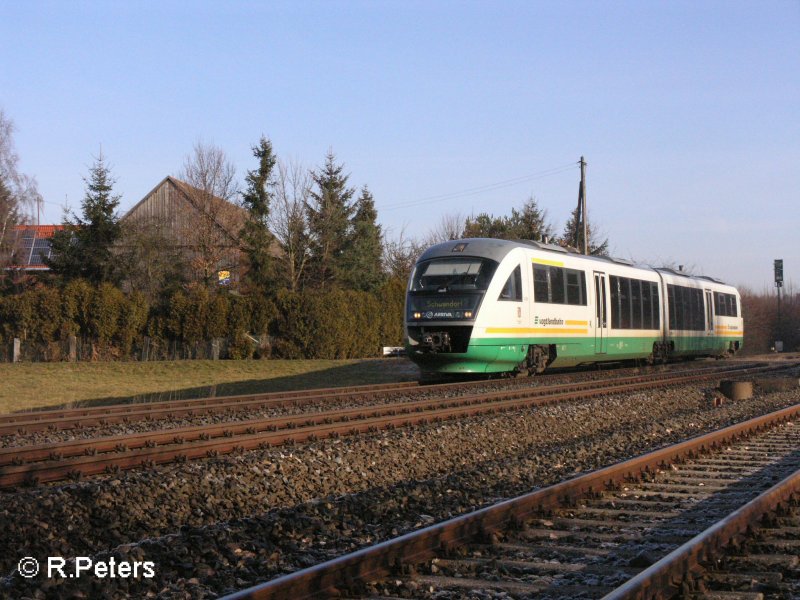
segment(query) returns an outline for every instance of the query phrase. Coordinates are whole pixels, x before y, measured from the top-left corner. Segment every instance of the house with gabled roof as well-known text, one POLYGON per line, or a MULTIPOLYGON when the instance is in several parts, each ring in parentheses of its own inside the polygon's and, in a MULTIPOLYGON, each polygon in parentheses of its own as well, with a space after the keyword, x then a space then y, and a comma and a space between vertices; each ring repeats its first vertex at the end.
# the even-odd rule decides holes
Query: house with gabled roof
POLYGON ((180 250, 197 277, 209 280, 216 277, 220 283, 235 282, 240 275, 241 261, 239 234, 247 218, 247 213, 243 208, 171 176, 166 176, 120 219, 121 224, 147 224, 156 227, 167 234, 166 238, 174 241, 174 248, 180 250))

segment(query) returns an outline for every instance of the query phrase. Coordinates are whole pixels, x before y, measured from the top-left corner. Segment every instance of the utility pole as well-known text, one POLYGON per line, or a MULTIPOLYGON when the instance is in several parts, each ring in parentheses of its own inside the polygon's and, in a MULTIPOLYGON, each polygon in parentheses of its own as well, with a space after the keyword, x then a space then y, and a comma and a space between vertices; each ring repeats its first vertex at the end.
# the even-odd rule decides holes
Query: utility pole
POLYGON ((590 252, 589 248, 588 231, 587 218, 586 199, 585 176, 586 162, 583 156, 581 156, 580 161, 581 176, 580 187, 580 197, 582 226, 583 244, 583 254, 587 256, 590 252))

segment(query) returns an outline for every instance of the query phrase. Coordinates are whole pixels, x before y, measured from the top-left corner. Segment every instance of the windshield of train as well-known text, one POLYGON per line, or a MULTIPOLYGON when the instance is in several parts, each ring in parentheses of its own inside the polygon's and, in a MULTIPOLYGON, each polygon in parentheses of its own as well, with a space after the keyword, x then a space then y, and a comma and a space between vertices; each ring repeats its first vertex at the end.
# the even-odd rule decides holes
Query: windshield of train
POLYGON ((419 292, 481 291, 485 291, 497 266, 497 262, 487 259, 459 257, 460 258, 450 258, 434 259, 417 265, 412 279, 410 291, 419 292))

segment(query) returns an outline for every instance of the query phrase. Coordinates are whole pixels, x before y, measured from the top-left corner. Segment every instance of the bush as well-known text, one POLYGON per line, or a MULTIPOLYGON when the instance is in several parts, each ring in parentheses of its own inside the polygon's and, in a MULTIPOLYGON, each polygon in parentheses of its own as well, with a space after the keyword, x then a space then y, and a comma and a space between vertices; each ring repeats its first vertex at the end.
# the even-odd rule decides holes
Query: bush
POLYGON ((80 278, 60 287, 42 285, 15 295, 0 297, 0 337, 3 355, 14 337, 19 337, 31 351, 25 354, 55 361, 68 357, 67 341, 71 335, 77 336, 85 349, 91 348, 92 359, 132 357, 143 346, 144 338, 149 337, 148 355, 152 358, 205 357, 210 354, 210 342, 215 339, 223 340, 221 356, 234 359, 274 356, 285 358, 335 359, 378 356, 381 345, 399 345, 402 339, 405 284, 399 280, 389 280, 375 293, 347 290, 293 292, 282 289, 273 300, 260 295, 246 297, 202 287, 178 290, 150 305, 142 293, 135 291, 127 295, 108 282, 95 286, 80 278))
POLYGON ((389 321, 383 317, 381 301, 374 295, 366 292, 334 290, 329 292, 307 291, 299 293, 285 291, 278 294, 276 301, 277 315, 272 333, 277 338, 274 353, 284 358, 342 359, 347 358, 377 356, 380 350, 382 326, 389 321))

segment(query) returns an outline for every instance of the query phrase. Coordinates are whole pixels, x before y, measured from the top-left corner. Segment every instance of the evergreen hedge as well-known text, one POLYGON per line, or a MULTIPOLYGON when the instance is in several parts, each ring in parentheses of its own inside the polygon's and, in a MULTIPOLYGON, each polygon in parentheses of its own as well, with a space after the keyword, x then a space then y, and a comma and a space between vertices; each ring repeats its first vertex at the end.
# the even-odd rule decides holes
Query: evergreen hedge
POLYGON ((297 293, 281 290, 273 300, 258 296, 238 296, 225 290, 211 291, 203 287, 177 291, 151 306, 140 292, 125 293, 109 283, 93 285, 84 280, 74 280, 62 287, 42 286, 17 294, 0 296, 0 359, 9 360, 13 338, 20 338, 26 351, 24 357, 45 360, 64 360, 68 358, 68 339, 74 334, 79 341, 81 358, 96 360, 141 358, 142 348, 148 348, 149 359, 168 356, 167 348, 181 348, 180 356, 208 356, 208 352, 199 352, 197 348, 207 348, 213 340, 222 340, 221 358, 242 359, 256 357, 331 359, 379 356, 382 345, 400 345, 402 341, 404 281, 390 280, 374 293, 348 290, 309 290, 297 293))

